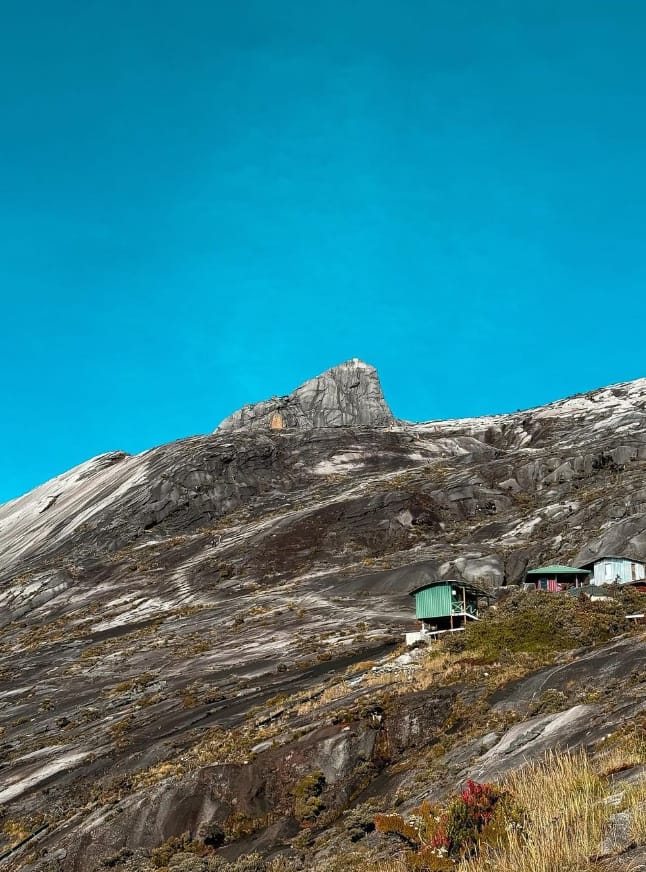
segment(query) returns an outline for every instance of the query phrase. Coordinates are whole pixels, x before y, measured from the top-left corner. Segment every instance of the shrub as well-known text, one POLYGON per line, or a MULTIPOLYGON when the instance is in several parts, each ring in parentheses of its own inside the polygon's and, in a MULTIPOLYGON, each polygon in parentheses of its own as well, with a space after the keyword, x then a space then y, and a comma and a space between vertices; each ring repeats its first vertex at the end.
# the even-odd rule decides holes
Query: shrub
POLYGON ((500 798, 500 791, 491 784, 482 784, 469 780, 466 787, 459 796, 451 801, 443 821, 443 827, 435 834, 434 847, 445 847, 449 855, 473 853, 480 833, 492 818, 496 804, 500 798))
POLYGON ((550 714, 562 711, 568 707, 568 699, 566 694, 562 691, 553 688, 549 688, 542 692, 538 699, 531 703, 529 710, 529 715, 550 714))
POLYGON ((217 848, 224 844, 225 838, 225 833, 223 829, 214 822, 209 822, 207 823, 203 823, 199 831, 198 835, 205 845, 213 848, 217 848))
POLYGON ((517 591, 510 595, 494 609, 489 610, 484 620, 469 625, 459 639, 450 640, 448 644, 455 648, 477 652, 478 656, 495 661, 502 654, 513 654, 524 652, 535 654, 549 654, 591 644, 604 642, 629 629, 625 614, 625 606, 619 600, 592 602, 586 597, 574 597, 567 594, 517 591))
POLYGON ((171 837, 160 846, 151 850, 151 860, 153 865, 158 868, 162 868, 168 866, 171 858, 176 854, 187 853, 195 851, 195 846, 190 837, 190 833, 186 832, 180 836, 175 836, 171 837))
POLYGON ((325 802, 320 798, 326 783, 324 774, 319 770, 317 770, 304 777, 293 789, 293 794, 295 798, 295 808, 294 813, 296 818, 304 822, 311 822, 325 809, 325 802))
POLYGON ((369 833, 375 831, 375 811, 371 802, 365 802, 346 812, 344 816, 346 829, 351 841, 355 842, 359 841, 369 833))

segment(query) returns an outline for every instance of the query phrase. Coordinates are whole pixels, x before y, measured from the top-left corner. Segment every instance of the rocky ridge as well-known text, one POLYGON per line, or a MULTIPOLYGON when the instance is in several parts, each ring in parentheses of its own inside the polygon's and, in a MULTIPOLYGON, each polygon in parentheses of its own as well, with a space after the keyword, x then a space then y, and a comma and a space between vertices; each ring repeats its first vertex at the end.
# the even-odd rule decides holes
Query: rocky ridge
POLYGON ((375 368, 356 358, 331 368, 317 377, 306 382, 288 395, 245 406, 222 422, 215 432, 223 433, 246 429, 310 429, 330 427, 363 427, 382 428, 394 424, 395 420, 384 398, 377 372, 375 368))

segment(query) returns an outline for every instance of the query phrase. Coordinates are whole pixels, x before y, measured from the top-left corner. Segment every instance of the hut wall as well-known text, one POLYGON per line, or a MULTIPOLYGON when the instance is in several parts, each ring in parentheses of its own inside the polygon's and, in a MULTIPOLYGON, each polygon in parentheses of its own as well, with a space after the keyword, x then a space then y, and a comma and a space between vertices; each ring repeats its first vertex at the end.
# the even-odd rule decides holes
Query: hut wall
POLYGON ((421 619, 430 618, 450 615, 452 608, 451 585, 439 585, 433 587, 427 588, 415 594, 416 618, 421 619))
POLYGON ((646 578, 646 568, 643 563, 622 558, 606 558, 599 561, 594 564, 594 575, 592 581, 594 585, 613 584, 619 575, 619 583, 628 583, 646 578))

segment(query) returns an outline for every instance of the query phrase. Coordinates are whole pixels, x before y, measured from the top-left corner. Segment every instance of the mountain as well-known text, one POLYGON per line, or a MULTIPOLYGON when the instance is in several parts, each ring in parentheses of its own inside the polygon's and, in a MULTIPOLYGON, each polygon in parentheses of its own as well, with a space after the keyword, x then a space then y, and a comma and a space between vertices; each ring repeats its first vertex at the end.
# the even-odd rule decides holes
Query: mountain
MULTIPOLYGON (((89 870, 150 862, 150 850, 210 822, 227 830, 229 858, 246 847, 270 853, 288 844, 311 865, 324 850, 305 845, 302 826, 289 810, 301 782, 319 770, 325 772, 328 828, 349 804, 394 796, 403 783, 393 771, 430 744, 458 697, 451 687, 413 689, 390 713, 368 680, 373 666, 389 670, 389 654, 415 624, 409 591, 429 578, 463 578, 498 593, 519 583, 528 568, 550 562, 579 564, 605 552, 646 558, 646 379, 617 385, 526 411, 480 418, 413 424, 396 420, 386 405, 375 369, 357 360, 339 365, 284 397, 245 407, 224 421, 213 434, 181 440, 132 456, 117 451, 92 459, 0 508, 0 820, 10 868, 89 870)), ((586 709, 562 725, 562 737, 582 743, 582 717, 596 736, 621 723, 634 700, 629 688, 617 690, 625 710, 586 709)), ((644 646, 611 640, 590 662, 609 685, 635 668, 644 646)), ((552 679, 555 692, 570 693, 567 683, 592 674, 583 654, 552 679)), ((527 689, 496 690, 527 720, 536 677, 526 675, 527 689)), ((550 730, 530 746, 535 754, 557 740, 550 730)), ((452 764, 455 780, 468 769, 464 757, 452 764)), ((499 758, 490 758, 482 773, 498 771, 499 758)))

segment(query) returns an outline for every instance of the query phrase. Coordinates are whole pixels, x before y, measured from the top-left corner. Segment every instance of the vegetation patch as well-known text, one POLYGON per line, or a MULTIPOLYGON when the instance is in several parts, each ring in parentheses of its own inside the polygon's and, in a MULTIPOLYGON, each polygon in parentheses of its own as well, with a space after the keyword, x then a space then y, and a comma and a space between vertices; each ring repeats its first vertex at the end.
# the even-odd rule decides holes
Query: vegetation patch
POLYGON ((327 781, 322 771, 318 770, 307 775, 297 783, 292 792, 295 800, 294 813, 296 818, 304 823, 312 823, 326 807, 321 795, 327 781))
POLYGON ((488 612, 484 620, 470 624, 465 631, 447 642, 447 646, 454 651, 471 651, 487 661, 522 652, 543 655, 594 644, 601 644, 630 629, 623 597, 606 601, 593 602, 585 596, 555 595, 551 593, 514 591, 488 612))
MULTIPOLYGON (((405 816, 398 814, 383 814, 375 816, 376 830, 395 837, 404 847, 393 861, 365 864, 366 872, 393 872, 449 870, 456 872, 589 872, 627 868, 613 865, 620 847, 615 848, 607 841, 618 806, 607 799, 617 791, 613 781, 598 774, 594 758, 581 751, 576 753, 549 753, 542 759, 510 773, 500 785, 467 783, 465 790, 442 807, 424 803, 405 816)), ((646 776, 624 790, 620 809, 627 813, 631 836, 638 845, 644 838, 644 802, 646 798, 646 776)))

